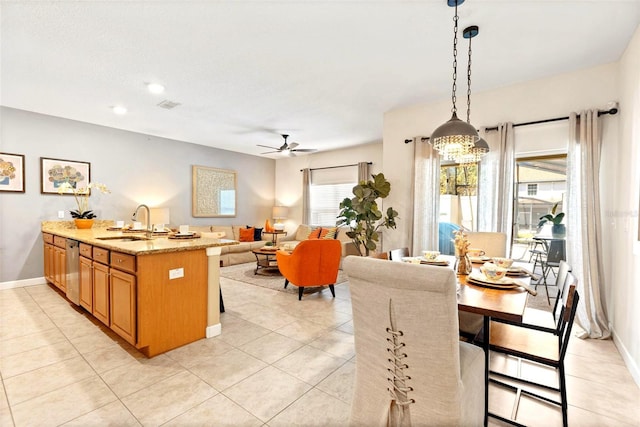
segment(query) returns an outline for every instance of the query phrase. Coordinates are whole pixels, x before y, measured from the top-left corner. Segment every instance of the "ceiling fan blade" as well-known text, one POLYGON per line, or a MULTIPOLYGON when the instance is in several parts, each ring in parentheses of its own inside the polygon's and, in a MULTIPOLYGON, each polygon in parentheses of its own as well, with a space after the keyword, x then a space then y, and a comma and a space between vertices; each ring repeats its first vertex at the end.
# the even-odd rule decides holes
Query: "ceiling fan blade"
POLYGON ((260 153, 261 155, 268 154, 278 153, 282 152, 279 150, 275 150, 277 151, 272 151, 268 152, 260 153))
POLYGON ((274 147, 258 144, 257 145, 257 146, 265 148, 268 148, 274 150, 280 150, 281 148, 274 147))
POLYGON ((298 143, 294 142, 290 144, 289 145, 289 149, 293 149, 299 145, 298 143))
POLYGON ((314 152, 318 150, 316 149, 295 149, 290 151, 299 152, 314 152))

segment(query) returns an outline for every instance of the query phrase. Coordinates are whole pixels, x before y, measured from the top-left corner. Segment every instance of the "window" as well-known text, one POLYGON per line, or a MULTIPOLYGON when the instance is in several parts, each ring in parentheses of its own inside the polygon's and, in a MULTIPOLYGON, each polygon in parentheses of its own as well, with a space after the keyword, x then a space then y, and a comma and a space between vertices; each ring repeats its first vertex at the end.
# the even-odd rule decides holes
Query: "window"
POLYGON ((515 216, 516 222, 516 228, 514 232, 514 244, 526 240, 539 233, 543 234, 551 232, 545 228, 538 230, 538 224, 540 217, 549 213, 554 205, 558 202, 558 212, 564 211, 563 207, 566 191, 566 155, 547 156, 520 158, 516 159, 516 171, 517 199, 515 216))
POLYGON ((340 209, 339 207, 344 198, 349 198, 353 197, 352 189, 358 183, 354 183, 318 185, 311 185, 310 190, 311 225, 318 226, 323 226, 335 225, 340 209))
POLYGON ((335 226, 340 209, 340 204, 344 198, 349 198, 353 197, 352 189, 358 183, 357 174, 357 166, 345 166, 340 167, 311 170, 311 182, 309 190, 311 225, 318 226, 335 226))
POLYGON ((469 230, 474 230, 477 207, 478 169, 478 164, 469 164, 463 165, 450 163, 448 164, 442 164, 440 170, 440 223, 450 223, 460 225, 469 230))

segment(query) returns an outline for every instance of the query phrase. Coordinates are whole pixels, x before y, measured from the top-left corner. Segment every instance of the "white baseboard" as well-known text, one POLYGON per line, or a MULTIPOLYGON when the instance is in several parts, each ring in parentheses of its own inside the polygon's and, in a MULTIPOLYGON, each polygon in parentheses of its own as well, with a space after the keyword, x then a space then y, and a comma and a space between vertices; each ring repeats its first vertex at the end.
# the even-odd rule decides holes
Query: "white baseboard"
POLYGON ((221 334, 221 325, 219 322, 218 324, 207 326, 206 331, 206 338, 210 338, 221 334))
POLYGON ((24 287, 38 285, 42 285, 47 283, 44 277, 38 277, 36 278, 26 279, 22 280, 5 282, 0 282, 0 290, 4 290, 8 289, 24 287))
POLYGON ((640 371, 639 367, 636 363, 631 355, 618 336, 613 328, 611 328, 612 335, 614 343, 619 352, 623 359, 627 368, 638 387, 640 387, 640 371))

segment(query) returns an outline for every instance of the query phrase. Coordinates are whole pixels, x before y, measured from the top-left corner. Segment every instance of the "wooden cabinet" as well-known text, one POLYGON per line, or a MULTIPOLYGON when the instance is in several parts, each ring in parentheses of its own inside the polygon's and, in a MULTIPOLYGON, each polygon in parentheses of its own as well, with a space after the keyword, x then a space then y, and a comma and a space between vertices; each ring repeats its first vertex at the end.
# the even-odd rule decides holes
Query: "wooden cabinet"
POLYGON ((61 290, 66 291, 66 239, 58 236, 53 236, 47 233, 43 233, 45 262, 44 269, 45 277, 47 281, 53 284, 61 290))
POLYGON ((54 256, 53 235, 47 233, 43 233, 44 251, 44 276, 47 282, 52 283, 54 282, 54 256))
POLYGON ((92 260, 84 256, 80 256, 79 261, 79 270, 80 292, 80 305, 92 313, 93 311, 93 271, 92 260))
POLYGON ((110 325, 109 283, 109 267, 94 260, 92 264, 93 268, 93 315, 104 324, 108 326, 110 325))
MULTIPOLYGON (((205 337, 208 312, 208 258, 205 249, 147 252, 132 254, 118 252, 118 245, 106 245, 113 250, 103 248, 98 240, 86 242, 74 235, 69 237, 80 242, 79 254, 80 305, 92 313, 94 317, 137 348, 149 358, 205 337)), ((44 254, 44 268, 47 281, 64 290, 66 286, 66 238, 58 236, 55 232, 43 232, 44 254)))
POLYGON ((136 277, 131 274, 111 268, 110 273, 110 328, 127 341, 135 346, 136 343, 136 277))

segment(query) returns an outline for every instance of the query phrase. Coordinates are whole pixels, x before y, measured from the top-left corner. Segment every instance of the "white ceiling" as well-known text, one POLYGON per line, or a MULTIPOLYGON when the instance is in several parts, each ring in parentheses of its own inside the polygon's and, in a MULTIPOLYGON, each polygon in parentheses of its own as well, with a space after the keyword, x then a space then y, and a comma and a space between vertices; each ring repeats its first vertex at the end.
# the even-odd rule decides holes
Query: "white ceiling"
MULTIPOLYGON (((251 154, 266 152, 255 144, 280 146, 283 132, 291 135, 289 142, 300 142, 300 147, 324 150, 381 141, 383 112, 402 106, 450 98, 452 75, 453 8, 448 7, 445 0, 348 0, 245 0, 13 1, 1 0, 1 48, 0 105, 251 154), (153 95, 146 91, 146 82, 156 82, 167 86, 164 95, 153 95), (168 111, 155 105, 166 99, 182 104, 168 111), (123 116, 113 114, 111 106, 125 105, 129 112, 123 116)), ((468 0, 459 7, 460 30, 469 25, 479 25, 481 34, 473 40, 473 92, 480 91, 618 61, 640 21, 640 0, 468 0)), ((460 38, 458 95, 465 107, 467 41, 460 38)))

